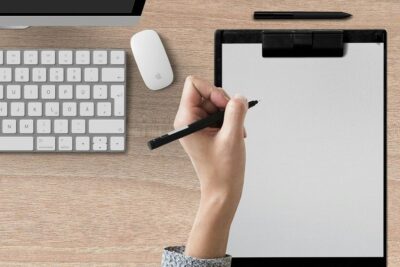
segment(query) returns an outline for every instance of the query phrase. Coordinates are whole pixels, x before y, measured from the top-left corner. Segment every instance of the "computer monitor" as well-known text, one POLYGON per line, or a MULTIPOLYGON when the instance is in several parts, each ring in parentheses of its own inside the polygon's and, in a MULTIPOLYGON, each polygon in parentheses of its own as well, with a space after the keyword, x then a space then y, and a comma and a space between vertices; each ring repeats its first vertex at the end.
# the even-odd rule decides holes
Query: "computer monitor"
POLYGON ((93 26, 127 26, 135 24, 141 15, 146 0, 1 0, 0 5, 0 26, 93 26))

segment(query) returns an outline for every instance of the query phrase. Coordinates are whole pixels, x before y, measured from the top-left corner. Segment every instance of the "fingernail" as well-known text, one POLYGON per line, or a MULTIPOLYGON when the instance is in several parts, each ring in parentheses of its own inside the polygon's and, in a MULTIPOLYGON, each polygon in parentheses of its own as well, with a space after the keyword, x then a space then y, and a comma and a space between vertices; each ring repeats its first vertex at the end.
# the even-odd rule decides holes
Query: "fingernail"
POLYGON ((240 94, 235 94, 234 97, 234 99, 237 99, 241 101, 245 104, 247 104, 248 100, 247 102, 247 98, 240 94))
POLYGON ((230 99, 228 95, 223 89, 219 87, 218 90, 221 92, 225 99, 229 101, 230 99))

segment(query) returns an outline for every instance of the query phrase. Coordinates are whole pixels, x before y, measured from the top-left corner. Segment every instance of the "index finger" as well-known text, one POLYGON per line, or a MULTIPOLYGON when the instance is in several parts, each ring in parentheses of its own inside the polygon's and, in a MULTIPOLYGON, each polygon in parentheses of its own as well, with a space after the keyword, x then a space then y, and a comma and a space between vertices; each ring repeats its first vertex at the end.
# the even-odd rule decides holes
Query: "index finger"
POLYGON ((215 86, 208 82, 204 80, 197 78, 193 76, 188 76, 186 79, 181 99, 180 106, 195 107, 201 105, 203 99, 209 99, 213 91, 218 90, 215 86))

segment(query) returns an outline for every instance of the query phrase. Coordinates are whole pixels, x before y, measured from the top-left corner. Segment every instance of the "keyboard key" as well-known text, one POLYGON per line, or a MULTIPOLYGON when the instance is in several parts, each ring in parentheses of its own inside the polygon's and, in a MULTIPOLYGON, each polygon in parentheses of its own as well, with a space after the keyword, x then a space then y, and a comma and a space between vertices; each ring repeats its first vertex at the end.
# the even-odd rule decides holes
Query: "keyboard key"
POLYGON ((76 116, 77 114, 77 103, 75 102, 66 102, 64 103, 63 104, 63 116, 76 116))
POLYGON ((96 99, 107 99, 108 96, 107 91, 107 85, 94 85, 93 88, 93 98, 96 99))
POLYGON ((46 69, 44 68, 33 68, 32 71, 32 81, 35 82, 45 82, 47 78, 46 71, 46 69))
POLYGON ((102 117, 107 116, 111 116, 111 103, 107 102, 100 102, 98 103, 97 104, 97 116, 101 116, 102 117))
POLYGON ((45 115, 48 116, 59 116, 59 103, 57 102, 47 102, 45 106, 45 115))
POLYGON ((12 102, 11 105, 11 116, 20 117, 25 115, 25 103, 23 102, 12 102))
POLYGON ((103 151, 107 150, 107 137, 103 136, 96 136, 92 138, 92 144, 93 150, 96 150, 103 151))
POLYGON ((110 150, 117 151, 123 151, 125 148, 125 138, 123 137, 117 137, 113 136, 111 137, 110 138, 110 150))
POLYGON ((109 119, 111 120, 101 119, 91 119, 93 120, 89 120, 89 133, 112 133, 124 133, 125 131, 125 124, 124 120, 115 120, 109 119))
POLYGON ((39 117, 42 116, 42 103, 40 102, 31 102, 29 103, 28 104, 28 116, 34 117, 37 116, 39 117))
POLYGON ((8 85, 7 88, 7 98, 10 99, 20 99, 21 97, 21 86, 19 85, 8 85))
POLYGON ((37 124, 36 127, 37 133, 43 134, 50 133, 51 131, 51 121, 47 119, 39 119, 41 120, 37 120, 37 124))
POLYGON ((57 134, 62 133, 68 133, 68 120, 54 120, 54 133, 59 133, 57 134))
POLYGON ((50 71, 50 82, 63 82, 64 80, 64 69, 62 68, 51 68, 50 71))
POLYGON ((54 151, 55 149, 55 137, 37 137, 37 150, 42 151, 54 151))
POLYGON ((34 50, 30 51, 24 51, 24 64, 27 65, 37 65, 38 63, 38 51, 33 51, 34 50))
POLYGON ((7 116, 8 112, 7 114, 7 106, 8 106, 7 102, 0 102, 0 117, 3 117, 7 116))
POLYGON ((85 120, 72 120, 71 123, 71 132, 74 133, 85 133, 86 129, 86 124, 85 120))
POLYGON ((0 51, 0 65, 4 64, 3 63, 3 51, 0 51))
POLYGON ((88 85, 77 85, 76 88, 76 98, 79 99, 90 99, 90 86, 88 85))
POLYGON ((72 137, 68 136, 58 137, 58 149, 61 151, 71 151, 72 149, 72 137))
POLYGON ((67 71, 67 81, 70 82, 81 82, 81 69, 79 68, 68 68, 67 71))
POLYGON ((111 98, 115 99, 114 100, 114 116, 124 116, 125 114, 125 105, 124 86, 122 85, 112 85, 110 90, 111 92, 111 98))
POLYGON ((12 119, 6 119, 2 121, 2 133, 9 134, 16 133, 16 120, 12 119))
POLYGON ((38 99, 38 86, 36 85, 25 85, 24 88, 24 99, 38 99))
POLYGON ((98 65, 103 65, 107 64, 107 51, 94 51, 93 54, 93 64, 98 65))
POLYGON ((73 62, 73 58, 72 53, 73 55, 72 51, 68 50, 62 50, 64 51, 59 51, 58 56, 59 56, 58 61, 60 65, 71 65, 73 62))
POLYGON ((76 51, 76 54, 75 61, 77 65, 86 65, 90 64, 90 51, 76 51))
POLYGON ((59 92, 59 98, 62 99, 72 99, 73 97, 73 86, 71 85, 61 85, 60 84, 58 94, 59 92))
POLYGON ((12 69, 10 68, 0 68, 0 82, 11 82, 12 78, 12 69))
POLYGON ((102 68, 102 81, 105 82, 124 82, 125 80, 125 69, 123 68, 102 68))
POLYGON ((92 146, 93 150, 96 151, 106 151, 107 149, 107 144, 95 143, 93 143, 92 146))
POLYGON ((33 137, 27 137, 11 136, 9 137, 0 137, 0 151, 32 151, 33 149, 33 137))
POLYGON ((92 138, 93 143, 103 144, 107 144, 107 137, 101 136, 96 136, 92 138))
POLYGON ((80 105, 80 116, 94 116, 94 103, 90 102, 81 102, 80 105))
POLYGON ((15 71, 15 81, 20 82, 28 82, 29 80, 29 69, 27 68, 16 68, 15 71))
POLYGON ((55 99, 55 85, 42 85, 41 90, 41 98, 44 99, 55 99))
POLYGON ((75 142, 75 149, 78 151, 86 151, 90 150, 90 138, 88 137, 76 137, 75 142))
POLYGON ((84 80, 87 82, 97 82, 99 78, 98 77, 99 73, 97 68, 85 68, 84 71, 84 80))
POLYGON ((0 99, 3 99, 4 93, 4 86, 2 85, 0 85, 0 99))
POLYGON ((20 120, 20 122, 19 129, 20 133, 27 134, 32 134, 33 132, 34 127, 33 124, 33 120, 29 120, 31 119, 27 120, 20 120))
POLYGON ((41 64, 44 65, 54 65, 55 63, 55 51, 42 51, 41 54, 41 64))
POLYGON ((125 64, 125 52, 123 51, 111 51, 110 60, 112 65, 113 64, 125 64))
POLYGON ((21 60, 20 59, 21 55, 20 51, 7 51, 7 64, 10 65, 17 65, 21 64, 21 60))

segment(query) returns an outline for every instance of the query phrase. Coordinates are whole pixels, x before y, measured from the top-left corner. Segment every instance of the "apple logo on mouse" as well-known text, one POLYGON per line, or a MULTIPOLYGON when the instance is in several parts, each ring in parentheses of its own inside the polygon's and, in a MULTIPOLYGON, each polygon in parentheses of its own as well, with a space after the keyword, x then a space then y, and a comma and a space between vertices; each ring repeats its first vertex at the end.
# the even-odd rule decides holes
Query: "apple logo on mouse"
POLYGON ((158 80, 161 80, 162 78, 162 76, 159 72, 155 74, 155 78, 158 80))

